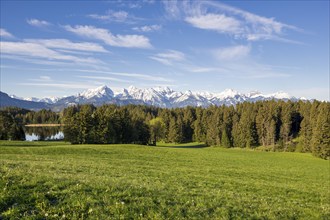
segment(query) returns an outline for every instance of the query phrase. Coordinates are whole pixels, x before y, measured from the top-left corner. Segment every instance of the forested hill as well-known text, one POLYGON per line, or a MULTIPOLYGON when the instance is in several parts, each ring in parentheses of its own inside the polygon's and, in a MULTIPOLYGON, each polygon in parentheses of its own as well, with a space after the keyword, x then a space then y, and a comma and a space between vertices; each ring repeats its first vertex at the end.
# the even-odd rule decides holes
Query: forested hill
POLYGON ((16 126, 25 122, 32 122, 41 118, 47 122, 56 121, 65 124, 64 131, 65 139, 73 144, 104 143, 127 143, 154 144, 159 141, 178 143, 191 142, 191 141, 204 142, 208 145, 213 146, 249 148, 257 148, 270 151, 286 151, 311 152, 315 155, 324 158, 330 158, 330 102, 308 102, 273 101, 261 101, 253 103, 240 103, 235 106, 212 106, 207 108, 197 107, 190 107, 170 109, 139 105, 118 106, 114 105, 105 105, 98 107, 91 105, 81 105, 68 107, 59 114, 44 111, 34 115, 30 112, 17 114, 17 108, 15 114, 11 114, 11 110, 2 110, 0 117, 0 139, 5 139, 9 137, 8 118, 16 122, 16 126))
POLYGON ((192 107, 169 109, 132 105, 121 107, 113 105, 105 105, 97 108, 91 105, 76 106, 65 109, 62 114, 62 123, 66 124, 65 129, 65 138, 72 143, 152 143, 161 140, 168 142, 182 143, 193 141, 204 142, 209 145, 228 147, 245 147, 252 148, 263 146, 266 150, 279 151, 291 151, 310 152, 323 158, 330 158, 330 102, 302 102, 266 101, 253 103, 242 103, 235 106, 213 106, 208 108, 192 107))

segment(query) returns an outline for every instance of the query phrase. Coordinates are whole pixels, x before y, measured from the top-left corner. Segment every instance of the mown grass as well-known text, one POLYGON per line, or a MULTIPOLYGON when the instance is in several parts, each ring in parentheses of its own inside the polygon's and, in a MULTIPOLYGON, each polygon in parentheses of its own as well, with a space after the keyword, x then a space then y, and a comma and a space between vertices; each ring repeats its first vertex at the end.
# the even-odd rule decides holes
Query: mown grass
POLYGON ((142 146, 134 145, 71 145, 61 142, 4 142, 0 143, 0 219, 326 219, 330 219, 329 192, 329 161, 318 159, 308 154, 292 153, 256 152, 249 150, 213 148, 204 148, 201 144, 195 143, 183 145, 142 146))

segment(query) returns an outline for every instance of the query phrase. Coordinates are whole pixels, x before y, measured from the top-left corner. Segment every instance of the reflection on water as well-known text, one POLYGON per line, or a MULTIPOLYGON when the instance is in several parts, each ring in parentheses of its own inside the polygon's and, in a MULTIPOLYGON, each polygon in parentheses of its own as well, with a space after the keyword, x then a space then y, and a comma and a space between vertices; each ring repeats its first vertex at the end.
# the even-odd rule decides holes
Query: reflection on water
POLYGON ((64 133, 63 135, 62 127, 46 127, 42 126, 44 127, 25 127, 26 142, 27 141, 33 141, 40 140, 38 141, 47 140, 60 140, 64 139, 64 133))

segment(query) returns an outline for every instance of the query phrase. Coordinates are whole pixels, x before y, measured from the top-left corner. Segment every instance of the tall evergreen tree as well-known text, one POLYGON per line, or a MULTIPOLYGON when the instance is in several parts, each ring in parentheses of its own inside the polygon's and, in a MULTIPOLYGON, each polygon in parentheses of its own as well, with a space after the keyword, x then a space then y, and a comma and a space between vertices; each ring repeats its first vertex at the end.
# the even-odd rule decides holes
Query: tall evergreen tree
POLYGON ((164 136, 164 123, 162 118, 158 117, 153 119, 149 122, 150 126, 150 135, 151 141, 153 145, 156 145, 157 141, 161 140, 164 136))
POLYGON ((319 112, 315 129, 313 133, 312 142, 312 153, 317 156, 326 159, 330 159, 330 104, 324 102, 319 105, 319 112))
POLYGON ((223 129, 222 131, 221 142, 221 146, 228 148, 232 146, 231 145, 226 129, 223 129))

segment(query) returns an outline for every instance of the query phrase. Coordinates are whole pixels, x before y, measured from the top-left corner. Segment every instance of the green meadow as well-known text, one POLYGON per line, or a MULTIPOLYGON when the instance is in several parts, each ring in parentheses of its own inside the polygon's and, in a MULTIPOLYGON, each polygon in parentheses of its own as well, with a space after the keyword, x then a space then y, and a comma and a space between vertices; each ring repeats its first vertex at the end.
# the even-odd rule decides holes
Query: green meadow
POLYGON ((309 154, 295 153, 263 152, 241 149, 227 149, 215 147, 205 147, 201 144, 195 143, 178 145, 166 144, 159 146, 123 145, 72 145, 62 142, 28 142, 0 141, 0 219, 330 219, 330 165, 328 161, 317 158, 309 154))

